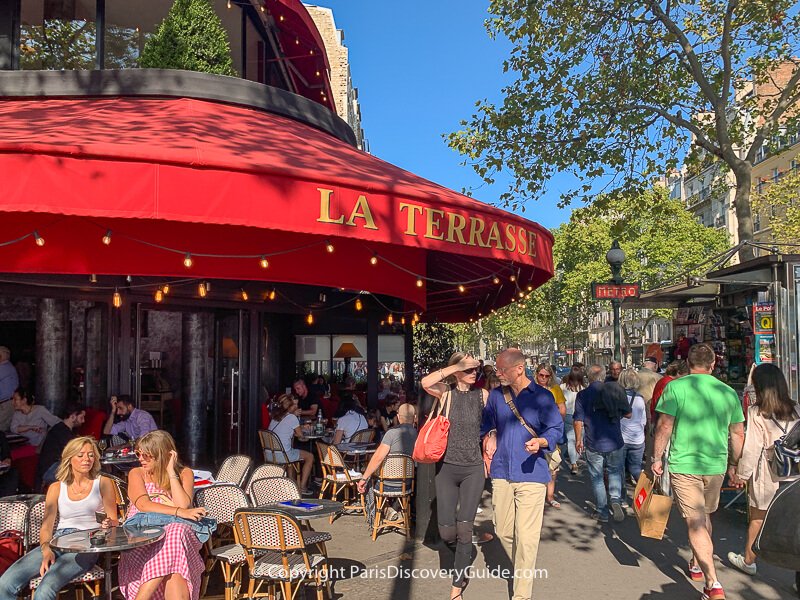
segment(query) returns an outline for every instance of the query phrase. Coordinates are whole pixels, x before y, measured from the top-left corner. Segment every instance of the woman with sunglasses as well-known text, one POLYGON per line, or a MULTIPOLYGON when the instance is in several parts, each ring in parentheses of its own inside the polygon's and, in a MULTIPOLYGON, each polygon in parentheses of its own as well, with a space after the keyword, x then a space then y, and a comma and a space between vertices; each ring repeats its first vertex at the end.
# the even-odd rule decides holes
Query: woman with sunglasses
POLYGON ((450 599, 460 598, 467 583, 466 574, 471 561, 473 528, 486 477, 482 455, 480 433, 482 414, 489 392, 481 388, 471 389, 474 383, 479 362, 471 356, 458 352, 449 357, 448 366, 426 375, 421 381, 421 386, 443 406, 442 413, 450 419, 450 426, 446 450, 442 460, 437 464, 435 481, 437 502, 438 527, 441 538, 451 547, 455 543, 454 572, 450 599))
MULTIPOLYGON (((164 526, 166 536, 157 543, 123 552, 119 568, 120 587, 127 600, 148 600, 153 597, 174 600, 199 599, 200 581, 205 566, 200 554, 201 543, 191 526, 175 521, 164 526)), ((206 514, 205 508, 192 508, 194 482, 193 471, 180 463, 173 438, 166 431, 156 430, 145 435, 137 441, 135 451, 142 466, 131 470, 128 476, 128 491, 131 501, 128 518, 140 512, 156 513, 197 522, 206 514)))
MULTIPOLYGON (((562 418, 565 419, 566 413, 566 399, 562 389, 557 383, 555 373, 551 365, 543 364, 537 366, 535 371, 536 381, 537 384, 547 389, 553 394, 557 408, 562 418)), ((550 481, 547 485, 546 500, 546 504, 554 508, 561 508, 560 502, 555 499, 556 481, 559 469, 551 470, 551 477, 550 481)))
POLYGON ((102 513, 113 516, 103 520, 100 526, 104 528, 117 525, 117 509, 114 486, 111 480, 100 476, 99 450, 93 437, 79 437, 68 442, 62 453, 60 463, 56 471, 56 482, 49 486, 45 500, 45 511, 40 533, 40 545, 15 562, 0 578, 0 600, 15 600, 23 587, 27 589, 31 579, 41 576, 42 580, 35 593, 36 600, 54 600, 58 597, 60 590, 74 578, 89 571, 97 562, 97 554, 60 552, 52 549, 50 543, 55 536, 98 528, 96 513, 102 513), (54 531, 57 514, 59 518, 58 530, 54 531))

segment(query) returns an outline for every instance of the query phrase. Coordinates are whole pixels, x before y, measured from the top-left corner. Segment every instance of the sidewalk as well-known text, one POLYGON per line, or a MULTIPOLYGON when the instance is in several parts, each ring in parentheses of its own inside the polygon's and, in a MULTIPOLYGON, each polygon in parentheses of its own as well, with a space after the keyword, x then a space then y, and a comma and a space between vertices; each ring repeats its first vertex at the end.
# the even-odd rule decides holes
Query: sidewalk
MULTIPOLYGON (((642 599, 691 600, 700 598, 701 586, 690 581, 684 574, 689 553, 685 526, 677 512, 673 511, 665 538, 660 541, 641 538, 633 513, 621 524, 600 525, 589 517, 592 499, 587 473, 576 478, 563 471, 559 480, 560 509, 546 508, 537 568, 545 570, 534 588, 534 598, 570 597, 584 599, 638 600, 642 599)), ((327 545, 332 567, 340 578, 334 585, 335 596, 349 600, 413 598, 422 600, 449 599, 450 579, 433 575, 430 570, 449 569, 448 553, 410 541, 397 534, 386 533, 373 542, 362 517, 345 516, 330 525, 325 521, 316 528, 331 531, 334 540, 327 545)), ((794 573, 762 564, 756 577, 751 578, 728 566, 727 551, 741 551, 744 545, 745 521, 744 505, 727 509, 720 508, 714 518, 714 538, 719 576, 729 598, 748 600, 779 600, 796 598, 792 589, 794 573)), ((506 581, 495 577, 473 578, 464 594, 464 599, 500 599, 508 597, 506 581)), ((477 574, 486 569, 511 568, 499 543, 495 540, 478 547, 474 564, 477 574)), ((485 491, 477 526, 480 531, 492 531, 490 495, 485 491)))

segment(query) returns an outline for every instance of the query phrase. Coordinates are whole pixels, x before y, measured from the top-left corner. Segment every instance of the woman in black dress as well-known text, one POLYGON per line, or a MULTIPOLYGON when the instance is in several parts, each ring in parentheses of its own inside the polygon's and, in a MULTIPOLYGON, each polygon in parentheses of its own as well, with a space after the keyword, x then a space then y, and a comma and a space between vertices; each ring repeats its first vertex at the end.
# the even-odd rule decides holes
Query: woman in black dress
POLYGON ((439 411, 450 419, 450 427, 445 455, 437 465, 437 472, 435 480, 437 503, 438 527, 441 538, 450 545, 455 544, 454 569, 451 599, 460 598, 467 581, 467 574, 471 558, 473 525, 485 482, 485 475, 480 442, 480 429, 482 413, 488 394, 483 388, 471 389, 476 379, 479 362, 471 356, 458 352, 450 357, 447 367, 433 372, 424 377, 421 382, 422 387, 444 407, 439 411))

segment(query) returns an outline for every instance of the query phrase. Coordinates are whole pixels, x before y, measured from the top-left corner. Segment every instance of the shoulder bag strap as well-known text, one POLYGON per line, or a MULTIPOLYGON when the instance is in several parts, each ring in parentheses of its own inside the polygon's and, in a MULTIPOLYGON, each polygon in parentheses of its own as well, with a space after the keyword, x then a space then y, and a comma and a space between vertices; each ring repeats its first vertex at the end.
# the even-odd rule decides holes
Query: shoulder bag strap
POLYGON ((771 418, 771 419, 778 427, 784 435, 787 433, 788 425, 788 421, 786 425, 787 426, 782 426, 779 421, 775 419, 774 414, 771 418))
POLYGON ((538 437, 534 430, 530 427, 521 415, 518 410, 512 398, 510 388, 507 386, 503 386, 503 393, 505 401, 508 406, 520 423, 533 437, 538 437))

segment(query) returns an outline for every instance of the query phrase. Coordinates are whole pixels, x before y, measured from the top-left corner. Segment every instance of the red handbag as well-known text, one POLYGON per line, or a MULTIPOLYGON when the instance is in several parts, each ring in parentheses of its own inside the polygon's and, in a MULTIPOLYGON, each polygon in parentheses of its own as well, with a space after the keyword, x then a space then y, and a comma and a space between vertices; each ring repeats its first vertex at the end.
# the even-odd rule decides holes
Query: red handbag
POLYGON ((0 533, 0 574, 4 573, 11 565, 23 555, 23 534, 15 530, 8 530, 0 533))
POLYGON ((450 404, 450 393, 448 389, 437 403, 435 408, 439 408, 441 412, 432 411, 426 422, 420 430, 414 447, 413 458, 417 463, 436 463, 444 456, 447 446, 450 423, 448 416, 450 404))

